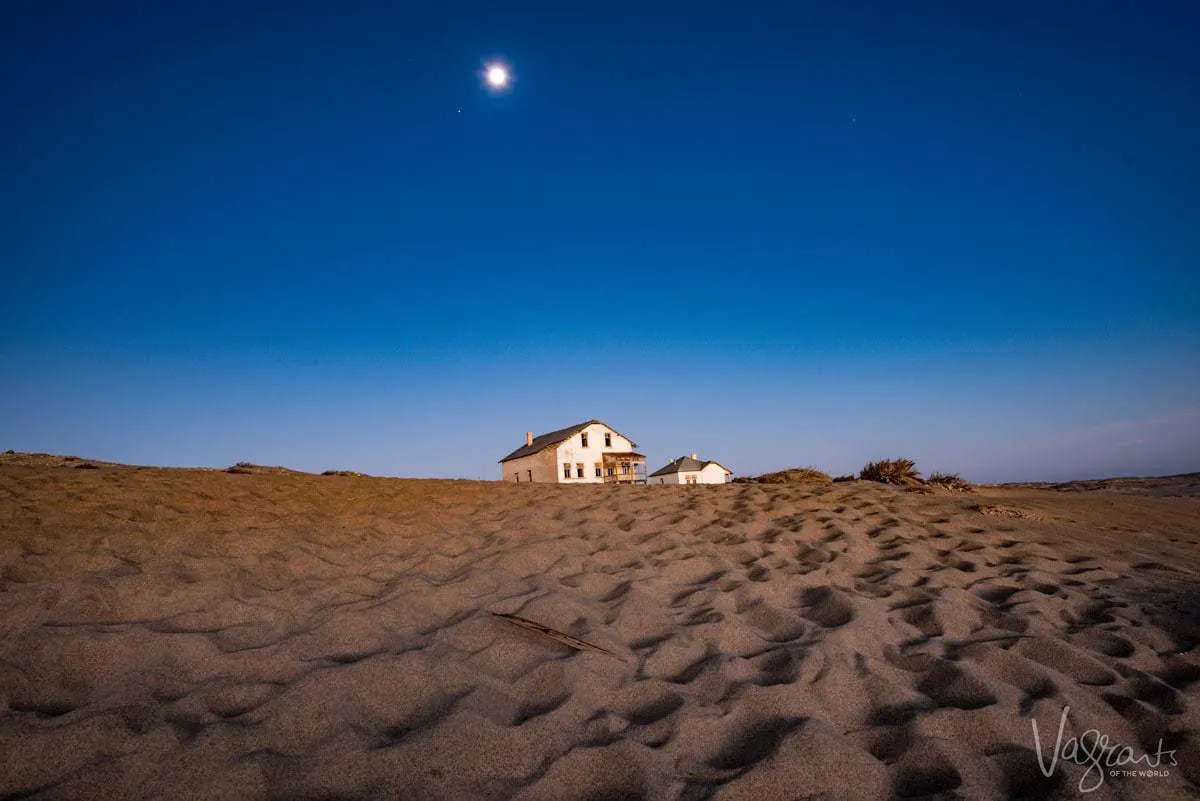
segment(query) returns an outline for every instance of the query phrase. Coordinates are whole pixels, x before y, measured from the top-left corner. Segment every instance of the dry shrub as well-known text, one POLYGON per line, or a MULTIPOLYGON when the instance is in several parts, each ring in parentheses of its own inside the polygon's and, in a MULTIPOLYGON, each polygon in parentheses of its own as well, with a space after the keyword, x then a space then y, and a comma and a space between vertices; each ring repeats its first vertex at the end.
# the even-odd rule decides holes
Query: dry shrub
POLYGON ((335 476, 358 477, 365 477, 367 474, 355 471, 347 470, 327 470, 322 473, 323 476, 335 476))
POLYGON ((971 487, 969 482, 958 475, 953 473, 948 473, 934 472, 926 480, 927 484, 940 486, 946 489, 954 491, 968 491, 971 487))
POLYGON ((756 483, 771 484, 820 484, 829 483, 833 480, 828 474, 812 466, 800 468, 793 468, 761 475, 756 478, 756 483))
POLYGON ((1043 516, 1036 512, 1019 509, 1013 507, 989 505, 981 505, 976 508, 981 513, 990 516, 1013 519, 1021 519, 1042 520, 1043 516))
POLYGON ((920 485, 921 481, 920 473, 915 469, 915 463, 912 459, 900 458, 868 462, 859 474, 859 479, 906 486, 920 485))
POLYGON ((226 469, 225 472, 235 474, 297 474, 303 472, 280 466, 268 466, 242 461, 226 469))
POLYGON ((835 483, 841 483, 854 481, 859 480, 857 476, 853 474, 846 474, 844 475, 840 475, 831 479, 835 483))

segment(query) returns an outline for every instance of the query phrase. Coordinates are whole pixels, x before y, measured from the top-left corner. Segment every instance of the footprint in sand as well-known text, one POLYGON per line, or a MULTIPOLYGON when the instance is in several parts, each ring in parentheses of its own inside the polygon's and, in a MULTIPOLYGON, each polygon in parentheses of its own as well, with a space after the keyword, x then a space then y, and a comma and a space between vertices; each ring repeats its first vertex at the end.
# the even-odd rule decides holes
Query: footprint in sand
POLYGON ((947 662, 943 662, 934 666, 917 685, 917 690, 932 699, 938 706, 969 710, 977 709, 997 703, 997 697, 985 681, 973 673, 966 667, 947 662))
POLYGON ((935 739, 920 739, 909 747, 892 769, 894 794, 901 798, 924 797, 942 797, 938 794, 950 793, 962 784, 962 776, 946 752, 946 746, 935 739))
POLYGON ((807 619, 825 628, 838 628, 849 624, 855 617, 855 606, 844 593, 832 587, 825 586, 806 589, 802 591, 800 601, 802 606, 807 608, 801 614, 807 619))

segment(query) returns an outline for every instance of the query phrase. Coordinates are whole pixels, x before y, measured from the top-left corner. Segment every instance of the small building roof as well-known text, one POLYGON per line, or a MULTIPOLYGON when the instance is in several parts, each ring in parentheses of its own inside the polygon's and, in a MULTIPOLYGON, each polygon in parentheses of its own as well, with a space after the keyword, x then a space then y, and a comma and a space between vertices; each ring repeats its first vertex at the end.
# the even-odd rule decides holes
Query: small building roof
MULTIPOLYGON (((578 424, 537 436, 533 440, 532 444, 525 445, 515 450, 500 460, 500 463, 538 453, 546 448, 560 443, 579 433, 591 425, 596 424, 604 426, 620 436, 624 436, 611 427, 599 420, 593 419, 578 424)), ((637 443, 630 440, 633 447, 637 447, 637 443)))
POLYGON ((692 456, 682 456, 650 474, 650 477, 675 474, 683 472, 697 472, 702 470, 706 467, 714 464, 731 474, 733 472, 715 460, 702 461, 692 456))

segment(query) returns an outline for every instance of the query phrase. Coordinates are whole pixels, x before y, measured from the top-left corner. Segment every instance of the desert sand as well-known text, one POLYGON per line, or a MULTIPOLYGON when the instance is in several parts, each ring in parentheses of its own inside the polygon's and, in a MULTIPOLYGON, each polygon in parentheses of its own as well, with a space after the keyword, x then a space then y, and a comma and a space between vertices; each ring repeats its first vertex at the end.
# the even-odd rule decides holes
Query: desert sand
POLYGON ((924 493, 862 481, 816 486, 578 487, 116 466, 18 455, 0 456, 0 798, 69 799, 794 799, 981 798, 1195 799, 1200 793, 1200 502, 1186 480, 1170 491, 1014 486, 924 493), (1036 720, 1049 761, 1064 707, 1071 708, 1065 739, 1091 728, 1138 754, 1170 751, 1157 776, 1109 776, 1091 791, 1087 765, 1059 761, 1049 778, 1041 771, 1031 729, 1036 720), (536 622, 604 650, 578 650, 497 614, 536 622))

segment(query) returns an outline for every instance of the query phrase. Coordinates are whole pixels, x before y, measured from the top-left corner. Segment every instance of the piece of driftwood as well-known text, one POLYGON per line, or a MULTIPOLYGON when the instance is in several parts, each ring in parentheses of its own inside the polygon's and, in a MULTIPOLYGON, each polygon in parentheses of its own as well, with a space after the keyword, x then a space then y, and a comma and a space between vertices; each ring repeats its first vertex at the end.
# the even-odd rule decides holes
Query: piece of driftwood
POLYGON ((583 651, 590 651, 605 654, 625 663, 630 663, 626 657, 596 645, 584 641, 536 622, 515 615, 491 612, 493 616, 504 619, 512 624, 530 631, 539 633, 573 649, 583 651))

